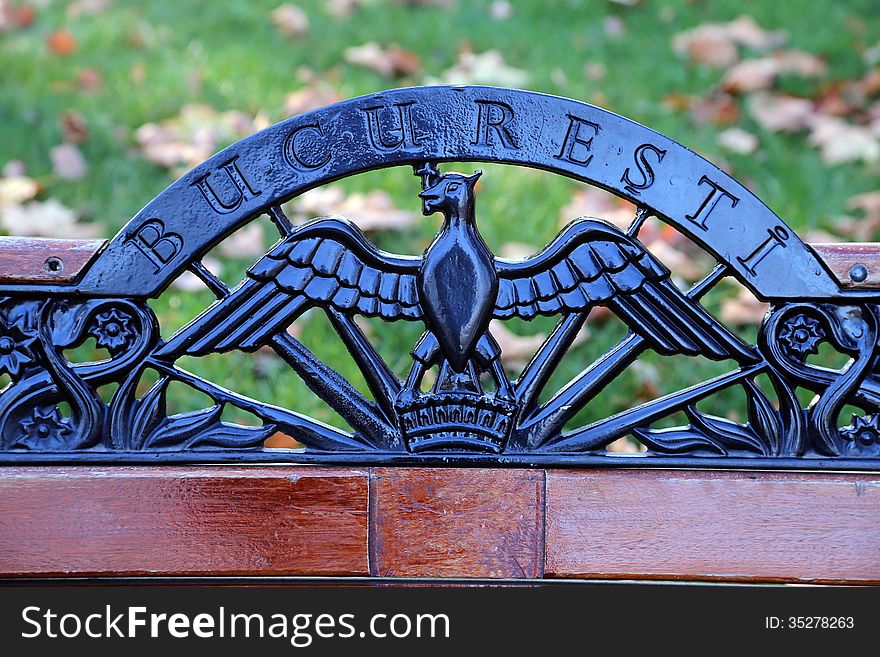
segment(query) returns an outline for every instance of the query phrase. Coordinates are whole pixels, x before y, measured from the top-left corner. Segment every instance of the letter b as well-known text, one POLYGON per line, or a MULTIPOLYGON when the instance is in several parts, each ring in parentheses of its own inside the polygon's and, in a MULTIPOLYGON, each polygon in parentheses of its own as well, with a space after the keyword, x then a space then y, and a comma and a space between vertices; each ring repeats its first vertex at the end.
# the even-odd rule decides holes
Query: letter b
POLYGON ((143 253, 159 271, 179 253, 183 246, 183 238, 179 234, 172 232, 166 232, 164 223, 160 219, 154 218, 147 221, 132 234, 127 240, 143 253))

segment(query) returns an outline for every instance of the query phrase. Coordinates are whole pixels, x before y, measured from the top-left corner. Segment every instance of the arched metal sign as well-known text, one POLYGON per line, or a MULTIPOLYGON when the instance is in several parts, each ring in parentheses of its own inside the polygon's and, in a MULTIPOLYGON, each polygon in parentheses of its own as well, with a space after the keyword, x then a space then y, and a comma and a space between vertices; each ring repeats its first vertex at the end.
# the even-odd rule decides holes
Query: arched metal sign
POLYGON ((598 107, 571 100, 524 91, 483 87, 428 87, 394 90, 346 101, 281 122, 222 151, 177 181, 143 209, 113 241, 76 288, 84 294, 151 296, 160 291, 196 258, 240 225, 277 203, 328 181, 382 167, 445 161, 487 161, 532 166, 595 184, 651 209, 722 260, 755 292, 766 299, 818 298, 836 294, 839 288, 831 275, 790 228, 742 185, 696 154, 664 136, 598 107))
POLYGON ((339 103, 281 122, 220 152, 175 182, 131 220, 76 281, 68 285, 3 285, 0 367, 13 381, 0 395, 0 460, 202 460, 261 459, 305 461, 611 465, 626 461, 604 449, 620 436, 634 436, 649 450, 640 463, 794 467, 874 467, 880 457, 880 389, 872 368, 878 321, 871 291, 844 289, 810 248, 748 190, 707 161, 660 134, 592 105, 530 92, 482 87, 429 87, 392 90, 339 103), (575 221, 539 254, 519 262, 494 257, 475 224, 478 173, 445 172, 441 164, 453 161, 490 162, 535 167, 604 188, 634 202, 638 209, 628 232, 589 217, 575 221), (344 218, 326 217, 296 228, 284 216, 280 204, 310 188, 370 170, 410 164, 421 179, 417 200, 425 213, 442 215, 439 233, 422 256, 384 254, 344 218), (184 370, 178 358, 269 346, 351 427, 348 432, 222 388, 184 370), (566 429, 577 413, 646 350, 731 362, 731 372, 575 429, 566 429), (281 231, 281 240, 249 269, 245 280, 231 290, 202 267, 199 259, 234 230, 265 213, 281 231), (650 214, 670 224, 714 256, 719 266, 688 293, 678 290, 667 269, 638 239, 639 228, 650 214), (537 400, 592 308, 604 305, 630 327, 629 335, 543 403, 537 400), (725 276, 735 276, 757 296, 775 303, 754 346, 746 342, 703 308, 699 298, 725 276), (285 330, 311 307, 324 310, 363 374, 372 395, 366 397, 285 330), (185 270, 196 272, 219 300, 165 341, 144 298, 155 296, 185 270), (502 365, 500 347, 488 330, 489 320, 539 316, 558 316, 558 326, 516 379, 502 365), (404 380, 395 376, 354 321, 357 315, 424 324, 425 334, 412 350, 413 365, 404 380), (731 386, 746 392, 748 424, 704 414, 696 404, 731 386), (165 401, 169 383, 182 383, 208 395, 215 403, 202 411, 167 415, 165 401), (89 337, 111 353, 109 361, 71 364, 64 351, 89 337), (853 358, 840 372, 823 368, 809 360, 823 341, 853 358), (278 430, 305 444, 305 451, 267 451, 261 443, 278 430), (220 420, 226 405, 256 414, 263 426, 238 426, 220 420), (687 426, 658 430, 654 425, 678 411, 688 416, 687 426), (95 388, 111 381, 120 385, 109 404, 99 399, 95 388), (864 409, 847 428, 839 424, 846 403, 864 409), (815 391, 815 401, 804 409, 795 394, 797 386, 815 391), (148 369, 160 379, 145 395, 137 392, 148 369), (425 391, 424 376, 435 368, 436 383, 425 391), (60 413, 59 402, 70 404, 70 416, 60 413))

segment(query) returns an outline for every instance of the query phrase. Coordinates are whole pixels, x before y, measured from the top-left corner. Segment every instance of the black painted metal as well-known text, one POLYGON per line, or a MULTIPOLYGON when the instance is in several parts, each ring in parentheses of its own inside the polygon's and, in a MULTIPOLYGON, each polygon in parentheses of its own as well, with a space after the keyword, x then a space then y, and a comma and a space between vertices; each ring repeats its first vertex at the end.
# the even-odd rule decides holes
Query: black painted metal
POLYGON ((223 151, 170 187, 133 219, 72 286, 3 285, 0 293, 0 372, 12 380, 0 396, 0 461, 186 461, 275 460, 307 462, 535 465, 880 468, 880 377, 876 352, 880 291, 842 289, 821 261, 786 225, 737 182, 677 143, 612 114, 574 101, 520 91, 477 87, 399 89, 342 103, 280 123, 223 151), (476 225, 478 175, 440 171, 441 161, 498 161, 537 167, 599 185, 635 202, 638 208, 628 232, 591 217, 576 220, 538 254, 521 262, 497 258, 487 248, 476 225), (280 204, 307 189, 359 171, 410 164, 422 181, 418 192, 424 214, 442 216, 438 233, 421 257, 392 255, 378 250, 353 223, 331 216, 294 228, 280 204), (269 347, 352 429, 345 432, 298 413, 244 397, 184 370, 179 358, 269 347), (646 350, 731 362, 729 373, 568 431, 567 424, 646 350), (672 282, 669 271, 637 238, 644 221, 651 214, 677 228, 714 256, 719 266, 686 294, 672 282), (239 226, 266 213, 281 232, 281 240, 252 266, 233 290, 204 268, 199 257, 239 226), (630 328, 628 335, 542 404, 538 398, 593 308, 606 306, 630 328), (773 304, 754 346, 745 342, 704 309, 699 298, 728 275, 773 304), (286 332, 290 324, 311 308, 323 309, 369 384, 371 400, 286 332), (186 269, 199 276, 219 300, 164 342, 147 302, 186 269), (490 319, 559 317, 557 326, 515 381, 501 366, 501 349, 488 330, 490 319), (404 381, 397 378, 354 321, 357 315, 424 324, 425 333, 412 350, 412 368, 404 381), (740 388, 747 399, 748 424, 707 415, 696 405, 727 388, 740 388), (165 396, 173 381, 207 394, 215 404, 201 411, 167 415, 165 396), (111 356, 100 363, 72 363, 66 354, 90 337, 111 356), (851 358, 841 370, 824 369, 808 361, 822 343, 851 358), (605 446, 623 436, 635 436, 650 452, 636 457, 608 453, 605 446), (278 430, 304 443, 304 450, 266 450, 262 442, 278 430), (262 426, 231 425, 220 417, 228 405, 260 417, 262 426), (680 411, 688 418, 685 426, 657 430, 656 423, 680 411), (119 385, 109 403, 103 402, 96 389, 111 382, 119 385), (159 379, 145 394, 137 393, 148 369, 159 379), (846 428, 840 418, 846 405, 861 409, 846 428), (435 384, 425 393, 422 380, 430 368, 438 368, 435 384), (795 394, 800 387, 816 394, 805 409, 795 394), (773 395, 755 379, 769 381, 773 395))

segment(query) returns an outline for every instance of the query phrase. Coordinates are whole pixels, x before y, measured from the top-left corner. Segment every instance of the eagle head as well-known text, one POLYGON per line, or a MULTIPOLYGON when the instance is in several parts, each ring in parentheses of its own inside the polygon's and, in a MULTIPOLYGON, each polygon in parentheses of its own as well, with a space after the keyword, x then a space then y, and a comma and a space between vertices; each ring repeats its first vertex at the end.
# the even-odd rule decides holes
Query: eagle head
POLYGON ((482 172, 478 171, 469 176, 454 172, 449 172, 433 178, 430 185, 417 195, 423 200, 423 213, 427 216, 439 211, 447 215, 469 216, 473 209, 474 193, 474 187, 482 172))

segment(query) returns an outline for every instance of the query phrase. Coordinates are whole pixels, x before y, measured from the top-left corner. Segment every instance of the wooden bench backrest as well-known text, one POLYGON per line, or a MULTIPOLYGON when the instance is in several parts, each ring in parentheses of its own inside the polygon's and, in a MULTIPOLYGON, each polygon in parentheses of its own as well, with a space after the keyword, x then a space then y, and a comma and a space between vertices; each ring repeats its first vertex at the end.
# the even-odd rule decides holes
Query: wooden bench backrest
MULTIPOLYGON (((562 99, 510 90, 461 88, 398 90, 351 101, 283 122, 220 153, 172 185, 111 240, 0 238, 0 295, 7 311, 2 329, 26 358, 2 361, 13 382, 0 399, 0 574, 12 578, 275 577, 370 578, 387 582, 410 578, 526 580, 564 578, 880 584, 880 431, 873 410, 880 402, 873 370, 880 297, 880 246, 873 244, 806 244, 741 185, 673 141, 600 109, 562 99), (630 233, 587 220, 565 232, 557 261, 538 256, 526 267, 492 259, 490 312, 529 318, 552 303, 563 319, 507 397, 486 332, 457 355, 433 300, 427 289, 430 264, 375 253, 362 235, 336 218, 295 229, 281 211, 281 202, 319 183, 383 166, 413 165, 423 182, 423 198, 445 180, 439 202, 454 203, 452 182, 470 186, 459 210, 436 206, 446 214, 471 211, 477 175, 440 174, 437 161, 488 161, 535 166, 610 189, 638 206, 630 233), (284 242, 257 265, 250 284, 275 284, 289 293, 288 305, 302 301, 325 310, 363 372, 376 401, 367 400, 282 330, 262 338, 352 427, 351 434, 236 395, 175 369, 176 357, 221 349, 223 337, 241 329, 238 306, 210 321, 231 323, 211 338, 212 325, 161 341, 146 303, 185 270, 195 274, 225 303, 238 295, 204 268, 200 257, 234 229, 265 212, 278 227, 284 242), (703 393, 686 391, 664 410, 687 412, 691 423, 678 434, 660 434, 650 425, 664 414, 609 419, 617 433, 604 435, 601 423, 563 435, 563 426, 593 394, 645 348, 734 359, 740 369, 730 375, 750 396, 749 426, 707 416, 695 409, 703 393), (569 297, 556 264, 589 246, 601 270, 571 288, 596 295, 629 323, 632 334, 539 409, 519 387, 528 377, 536 397, 543 370, 557 363, 587 315, 569 297), (222 425, 221 421, 166 417, 156 392, 153 420, 134 389, 145 367, 259 415, 267 430, 297 434, 307 451, 264 451, 260 428, 222 425), (430 331, 415 357, 459 372, 444 389, 407 397, 407 385, 390 373, 354 322, 354 314, 421 319, 430 331), (685 296, 645 264, 651 257, 634 237, 648 214, 655 214, 701 245, 721 264, 685 296), (756 346, 737 343, 697 303, 704 291, 729 274, 772 305, 756 346), (341 250, 379 271, 382 304, 348 305, 270 268, 285 260, 340 282, 352 276, 338 268, 341 250), (62 358, 89 333, 111 352, 109 364, 73 366, 62 358), (639 266, 640 287, 600 293, 596 278, 612 279, 622 268, 604 261, 625 255, 639 266), (802 362, 822 340, 853 360, 840 371, 811 369, 802 362), (337 260, 302 263, 282 249, 312 240, 333 242, 337 260), (466 355, 466 363, 496 378, 496 390, 477 394, 461 382, 469 371, 453 364, 466 355), (629 433, 650 447, 648 454, 620 456, 603 451, 612 438, 629 433), (751 382, 760 373, 768 374, 779 398, 776 406, 751 382), (111 380, 121 386, 112 402, 97 401, 93 388, 111 380), (802 411, 793 391, 801 385, 818 394, 810 409, 802 411), (864 409, 849 428, 839 426, 846 403, 864 409), (123 343, 105 331, 123 313, 123 343), (656 290, 629 307, 625 299, 652 284, 656 290), (71 401, 72 418, 53 415, 61 401, 71 401)), ((279 293, 239 313, 252 313, 282 299, 279 293)), ((451 282, 480 291, 479 275, 451 282)), ((445 318, 466 327, 466 307, 445 318)), ((727 384, 706 381, 706 395, 727 384)), ((366 299, 365 282, 348 282, 366 299)))

